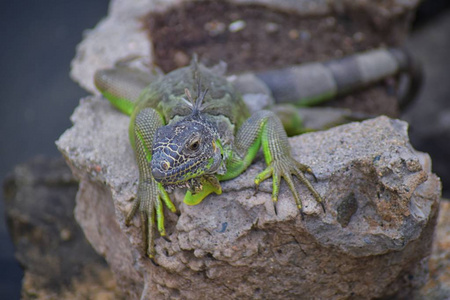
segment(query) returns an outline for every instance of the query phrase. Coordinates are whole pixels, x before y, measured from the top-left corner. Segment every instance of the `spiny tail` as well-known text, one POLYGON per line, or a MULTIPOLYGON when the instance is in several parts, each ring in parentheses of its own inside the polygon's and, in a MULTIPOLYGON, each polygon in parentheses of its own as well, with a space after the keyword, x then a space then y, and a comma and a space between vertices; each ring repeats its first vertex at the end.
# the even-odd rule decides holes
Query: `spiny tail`
POLYGON ((296 103, 303 106, 315 105, 330 99, 356 90, 394 75, 406 75, 400 77, 399 98, 400 105, 404 106, 413 99, 420 85, 422 76, 420 65, 417 61, 413 59, 405 49, 395 48, 388 49, 377 49, 326 62, 308 63, 288 68, 263 72, 255 74, 257 78, 263 81, 269 88, 278 103, 296 103))

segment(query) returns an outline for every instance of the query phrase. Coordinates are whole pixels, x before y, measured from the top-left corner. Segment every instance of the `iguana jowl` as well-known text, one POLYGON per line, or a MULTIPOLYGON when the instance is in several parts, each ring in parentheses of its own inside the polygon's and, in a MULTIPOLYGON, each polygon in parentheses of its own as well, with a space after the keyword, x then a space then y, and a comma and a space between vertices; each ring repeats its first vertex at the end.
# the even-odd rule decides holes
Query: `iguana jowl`
POLYGON ((262 110, 250 116, 247 108, 240 95, 224 77, 216 75, 210 70, 193 60, 190 66, 176 70, 153 81, 141 94, 135 103, 124 98, 118 93, 111 90, 111 78, 108 72, 97 72, 95 80, 97 86, 110 101, 123 112, 131 115, 129 131, 131 144, 134 149, 139 171, 139 182, 137 196, 125 221, 129 223, 138 209, 143 223, 143 237, 146 247, 146 252, 149 257, 154 257, 155 251, 153 243, 155 220, 160 234, 165 236, 163 208, 163 202, 172 211, 176 210, 166 191, 175 187, 188 187, 184 202, 191 205, 197 204, 212 192, 221 194, 220 181, 231 179, 241 174, 252 162, 260 148, 262 147, 267 165, 266 169, 255 178, 256 185, 268 178, 273 177, 273 188, 272 199, 277 202, 281 178, 285 178, 300 210, 302 203, 292 177, 293 174, 308 188, 316 200, 323 205, 321 197, 305 176, 305 172, 312 174, 311 168, 293 159, 286 133, 278 117, 272 111, 262 110), (191 94, 197 94, 194 100, 191 94))

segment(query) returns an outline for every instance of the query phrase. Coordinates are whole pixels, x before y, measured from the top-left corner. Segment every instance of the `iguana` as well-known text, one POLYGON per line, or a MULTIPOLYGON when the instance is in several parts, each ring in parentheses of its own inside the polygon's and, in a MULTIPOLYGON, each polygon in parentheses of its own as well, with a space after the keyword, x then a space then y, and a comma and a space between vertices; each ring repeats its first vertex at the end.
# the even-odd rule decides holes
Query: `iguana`
MULTIPOLYGON (((298 208, 302 211, 302 201, 294 183, 293 176, 299 179, 325 211, 324 201, 304 174, 308 174, 316 181, 312 168, 293 159, 285 129, 277 114, 270 110, 261 110, 251 114, 239 92, 226 78, 193 59, 190 65, 173 71, 163 76, 151 76, 126 67, 98 71, 95 76, 95 84, 105 97, 118 109, 130 116, 129 137, 134 150, 139 171, 139 179, 137 195, 126 218, 128 225, 139 209, 145 253, 152 259, 155 255, 154 241, 155 235, 155 222, 161 236, 165 236, 164 215, 164 205, 173 212, 177 211, 168 194, 174 188, 188 188, 183 201, 189 205, 196 205, 211 193, 222 194, 220 181, 232 179, 239 175, 251 164, 261 147, 268 167, 255 177, 256 188, 263 180, 273 177, 272 200, 277 202, 282 177, 287 182, 298 208)), ((262 80, 281 101, 286 100, 287 91, 295 90, 289 94, 300 100, 316 101, 324 99, 350 87, 354 88, 355 83, 364 84, 396 73, 404 68, 404 62, 386 49, 371 54, 380 61, 375 66, 361 60, 361 55, 344 60, 340 63, 320 64, 318 68, 330 72, 324 76, 331 82, 323 82, 316 95, 299 96, 295 84, 306 74, 300 66, 283 72, 276 71, 275 77, 267 73, 259 75, 251 80, 262 80), (341 78, 346 64, 350 65, 350 74, 355 73, 355 67, 363 67, 365 73, 354 78, 341 78), (383 62, 388 65, 385 72, 381 72, 379 67, 383 62), (397 62, 396 66, 390 66, 390 62, 397 62), (333 91, 325 85, 335 86, 333 91)))

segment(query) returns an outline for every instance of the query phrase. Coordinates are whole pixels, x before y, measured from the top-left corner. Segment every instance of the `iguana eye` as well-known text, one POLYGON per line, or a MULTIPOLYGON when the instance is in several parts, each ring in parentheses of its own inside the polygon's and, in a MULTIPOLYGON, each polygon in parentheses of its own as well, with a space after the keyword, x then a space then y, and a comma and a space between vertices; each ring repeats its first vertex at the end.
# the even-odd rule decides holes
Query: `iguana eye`
POLYGON ((193 142, 192 142, 189 147, 189 149, 193 151, 198 150, 198 149, 200 145, 199 141, 197 140, 193 142))

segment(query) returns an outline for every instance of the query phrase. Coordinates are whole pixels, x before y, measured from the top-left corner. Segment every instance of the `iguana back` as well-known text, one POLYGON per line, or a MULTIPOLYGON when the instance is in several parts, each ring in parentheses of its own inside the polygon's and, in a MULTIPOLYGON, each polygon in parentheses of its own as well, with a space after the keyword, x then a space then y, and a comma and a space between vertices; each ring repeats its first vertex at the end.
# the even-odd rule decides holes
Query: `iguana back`
POLYGON ((168 124, 190 114, 191 110, 182 98, 186 98, 185 89, 188 89, 192 95, 197 95, 199 86, 201 91, 209 89, 203 101, 205 108, 204 114, 211 116, 211 121, 218 123, 218 129, 221 135, 234 135, 237 130, 249 116, 249 111, 241 96, 231 84, 223 77, 193 60, 190 66, 175 70, 159 78, 153 82, 143 91, 136 104, 133 114, 137 113, 145 107, 151 107, 156 109, 163 117, 166 124, 168 124))

